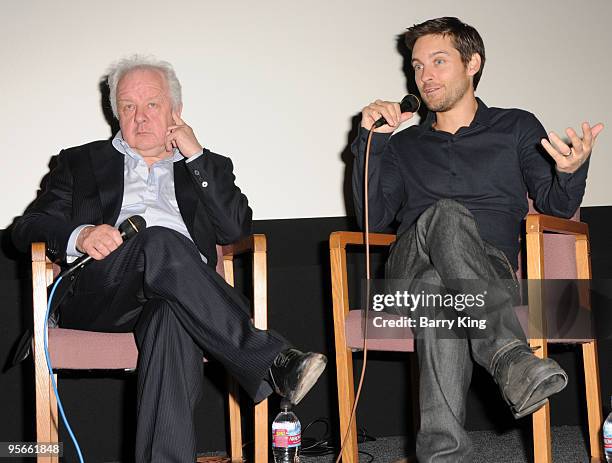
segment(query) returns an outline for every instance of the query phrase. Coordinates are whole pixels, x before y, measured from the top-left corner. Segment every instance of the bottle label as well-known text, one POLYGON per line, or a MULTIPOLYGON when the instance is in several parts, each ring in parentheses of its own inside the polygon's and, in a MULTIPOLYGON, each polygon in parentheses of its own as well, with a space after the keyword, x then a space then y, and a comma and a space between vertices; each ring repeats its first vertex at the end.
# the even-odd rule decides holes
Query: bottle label
POLYGON ((301 443, 301 427, 299 423, 279 423, 278 427, 273 425, 272 434, 272 443, 273 447, 282 448, 290 448, 299 447, 301 443))
POLYGON ((612 455, 612 422, 608 422, 610 418, 604 423, 603 430, 604 449, 606 455, 612 455))

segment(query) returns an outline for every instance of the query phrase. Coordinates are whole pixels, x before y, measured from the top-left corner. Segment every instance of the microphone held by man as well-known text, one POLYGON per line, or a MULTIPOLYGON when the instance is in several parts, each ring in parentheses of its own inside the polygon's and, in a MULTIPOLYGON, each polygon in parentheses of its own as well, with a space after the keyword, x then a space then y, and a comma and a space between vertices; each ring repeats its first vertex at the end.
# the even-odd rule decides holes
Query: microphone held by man
POLYGON ((362 122, 361 126, 369 130, 372 129, 376 132, 388 133, 392 132, 398 128, 400 124, 410 119, 417 112, 420 107, 420 99, 413 94, 409 94, 404 97, 400 103, 377 100, 371 103, 362 110, 362 122))
POLYGON ((72 264, 59 275, 59 277, 64 277, 82 268, 93 260, 101 260, 116 249, 124 242, 146 227, 146 222, 144 218, 137 215, 126 218, 117 229, 106 224, 87 227, 82 230, 77 239, 77 249, 83 251, 84 255, 75 260, 72 264))

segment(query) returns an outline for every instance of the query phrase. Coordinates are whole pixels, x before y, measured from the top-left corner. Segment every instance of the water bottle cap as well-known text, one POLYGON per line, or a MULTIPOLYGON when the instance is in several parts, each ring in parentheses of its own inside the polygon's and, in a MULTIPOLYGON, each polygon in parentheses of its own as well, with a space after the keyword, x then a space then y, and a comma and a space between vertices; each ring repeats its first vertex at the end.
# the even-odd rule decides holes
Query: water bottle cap
POLYGON ((281 400, 280 407, 283 410, 289 410, 292 408, 292 404, 291 403, 288 399, 284 398, 281 400))

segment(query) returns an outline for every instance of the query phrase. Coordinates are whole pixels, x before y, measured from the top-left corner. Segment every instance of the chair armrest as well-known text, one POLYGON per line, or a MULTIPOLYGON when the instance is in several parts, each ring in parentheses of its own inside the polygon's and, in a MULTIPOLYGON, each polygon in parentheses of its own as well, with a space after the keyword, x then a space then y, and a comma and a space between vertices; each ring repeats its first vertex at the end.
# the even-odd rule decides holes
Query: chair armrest
POLYGON ((265 234, 253 234, 231 244, 222 246, 223 262, 226 281, 233 286, 234 280, 233 257, 248 252, 253 252, 252 268, 253 272, 253 322, 256 328, 261 329, 267 329, 267 243, 265 234))
POLYGON ((46 309, 46 297, 47 287, 52 283, 55 276, 55 269, 56 265, 52 264, 46 256, 46 243, 42 242, 33 242, 31 246, 32 274, 32 281, 34 294, 44 294, 44 299, 45 311, 46 309))
POLYGON ((528 214, 526 220, 526 229, 527 233, 536 233, 551 232, 572 235, 588 235, 588 225, 585 223, 543 214, 528 214))
MULTIPOLYGON (((329 239, 332 288, 333 312, 337 345, 345 345, 346 341, 343 329, 344 325, 349 310, 348 279, 346 257, 346 245, 365 245, 365 234, 360 232, 336 231, 331 233, 329 239)), ((396 240, 396 235, 391 234, 371 233, 369 235, 370 246, 388 246, 396 240)))
POLYGON ((44 327, 44 323, 47 307, 47 288, 48 284, 52 279, 52 265, 46 257, 46 243, 42 242, 36 242, 31 244, 32 274, 32 288, 33 316, 34 328, 33 332, 34 348, 34 354, 39 356, 43 352, 42 343, 44 327))
POLYGON ((266 252, 267 248, 266 241, 266 236, 262 234, 253 234, 231 244, 222 246, 222 253, 224 257, 232 257, 247 252, 266 252))
MULTIPOLYGON (((337 231, 330 234, 330 249, 342 249, 346 247, 346 245, 365 245, 365 238, 364 233, 360 232, 337 231)), ((388 246, 396 240, 396 235, 391 234, 373 233, 369 233, 369 239, 370 245, 377 246, 388 246)))
POLYGON ((40 262, 45 263, 47 262, 46 255, 46 244, 43 242, 36 242, 31 244, 31 252, 32 262, 40 262))

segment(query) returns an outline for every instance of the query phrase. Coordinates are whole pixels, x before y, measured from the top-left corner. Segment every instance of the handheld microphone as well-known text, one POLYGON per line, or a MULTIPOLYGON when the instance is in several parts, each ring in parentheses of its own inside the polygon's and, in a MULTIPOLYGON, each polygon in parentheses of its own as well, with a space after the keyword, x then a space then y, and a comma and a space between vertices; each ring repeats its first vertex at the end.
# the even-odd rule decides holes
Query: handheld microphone
MULTIPOLYGON (((418 97, 412 94, 408 94, 401 100, 400 105, 400 109, 401 113, 410 112, 415 113, 420 107, 420 101, 418 97)), ((374 123, 373 128, 378 128, 388 123, 384 117, 381 117, 374 123)))
MULTIPOLYGON (((120 232, 123 242, 132 237, 137 233, 146 227, 146 222, 143 217, 136 215, 126 219, 119 225, 118 229, 120 232)), ((78 269, 82 269, 86 265, 94 259, 88 255, 83 255, 76 260, 65 270, 58 275, 58 277, 65 277, 74 272, 78 269)))

